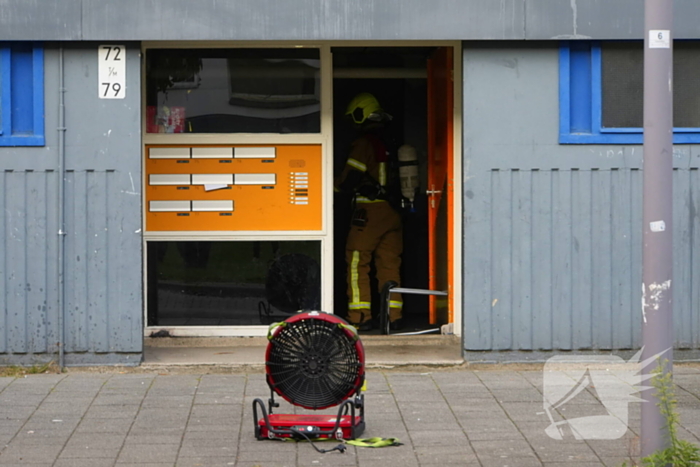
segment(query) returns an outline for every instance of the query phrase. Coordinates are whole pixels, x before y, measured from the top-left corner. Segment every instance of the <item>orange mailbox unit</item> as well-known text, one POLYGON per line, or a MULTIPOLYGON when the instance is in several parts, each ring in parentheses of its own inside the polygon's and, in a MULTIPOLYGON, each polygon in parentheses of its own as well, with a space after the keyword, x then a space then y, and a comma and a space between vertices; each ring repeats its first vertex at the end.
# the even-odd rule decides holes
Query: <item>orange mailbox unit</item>
POLYGON ((320 145, 232 146, 146 146, 146 231, 316 231, 322 229, 322 153, 320 145))

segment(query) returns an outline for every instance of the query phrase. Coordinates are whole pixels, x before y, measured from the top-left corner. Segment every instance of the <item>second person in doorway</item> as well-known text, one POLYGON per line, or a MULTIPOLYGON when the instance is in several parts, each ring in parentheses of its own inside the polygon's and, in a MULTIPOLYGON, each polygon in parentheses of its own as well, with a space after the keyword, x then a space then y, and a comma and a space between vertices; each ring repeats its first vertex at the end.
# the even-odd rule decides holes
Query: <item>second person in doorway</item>
MULTIPOLYGON (((346 109, 346 115, 362 134, 353 142, 344 169, 336 185, 336 190, 353 195, 353 214, 346 245, 346 252, 348 287, 348 320, 361 331, 372 330, 370 266, 373 259, 376 271, 376 277, 380 290, 388 280, 400 284, 400 270, 403 245, 401 217, 390 202, 395 195, 390 184, 392 166, 389 152, 384 139, 384 127, 393 117, 384 111, 376 98, 370 93, 361 93, 353 98, 346 109)), ((395 331, 401 328, 403 302, 400 294, 393 294, 390 304, 390 328, 395 331)))

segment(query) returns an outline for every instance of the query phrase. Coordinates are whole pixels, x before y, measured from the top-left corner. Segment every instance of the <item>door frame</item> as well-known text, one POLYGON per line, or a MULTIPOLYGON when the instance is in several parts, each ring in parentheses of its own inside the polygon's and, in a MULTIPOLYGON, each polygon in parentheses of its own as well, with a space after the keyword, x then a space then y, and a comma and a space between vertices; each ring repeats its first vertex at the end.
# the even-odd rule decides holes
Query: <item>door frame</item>
MULTIPOLYGON (((196 239, 201 240, 312 240, 321 242, 321 273, 324 280, 321 289, 321 303, 323 309, 331 312, 334 308, 333 199, 333 62, 331 47, 426 47, 452 47, 454 55, 453 132, 453 188, 448 194, 452 199, 453 230, 452 235, 453 266, 450 298, 453 314, 454 334, 462 336, 463 307, 461 279, 462 265, 462 101, 462 41, 253 41, 214 41, 192 42, 167 41, 159 42, 144 41, 141 45, 143 57, 148 49, 178 48, 318 48, 320 53, 321 85, 321 132, 317 134, 170 134, 166 135, 146 133, 146 119, 142 117, 141 144, 142 173, 145 174, 146 145, 162 144, 173 145, 221 144, 320 144, 322 148, 324 182, 323 191, 324 200, 321 231, 315 232, 297 232, 290 234, 267 232, 161 232, 149 233, 145 231, 145 214, 146 204, 143 198, 146 186, 145 175, 141 178, 142 208, 142 244, 145 252, 147 241, 196 239)), ((244 337, 265 336, 269 326, 259 325, 221 326, 147 326, 147 259, 144 253, 142 269, 144 302, 143 306, 144 336, 148 336, 155 331, 167 329, 173 337, 244 337)), ((145 60, 141 62, 141 115, 146 116, 146 73, 145 60)))

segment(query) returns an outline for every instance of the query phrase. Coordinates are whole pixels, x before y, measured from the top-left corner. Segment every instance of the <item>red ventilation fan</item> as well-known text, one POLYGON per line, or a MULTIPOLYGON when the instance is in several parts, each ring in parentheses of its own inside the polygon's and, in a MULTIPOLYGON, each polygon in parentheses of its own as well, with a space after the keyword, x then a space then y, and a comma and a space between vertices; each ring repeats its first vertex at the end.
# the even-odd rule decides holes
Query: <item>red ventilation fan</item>
POLYGON ((263 401, 258 398, 253 401, 255 434, 257 439, 301 438, 314 439, 334 438, 340 440, 356 439, 364 430, 364 397, 361 392, 365 378, 364 348, 354 327, 335 315, 317 311, 300 313, 280 323, 273 324, 268 334, 269 341, 266 352, 266 379, 271 392, 267 410, 263 401), (291 404, 310 410, 320 410, 339 405, 337 414, 274 414, 273 409, 280 406, 274 399, 276 393, 291 404))

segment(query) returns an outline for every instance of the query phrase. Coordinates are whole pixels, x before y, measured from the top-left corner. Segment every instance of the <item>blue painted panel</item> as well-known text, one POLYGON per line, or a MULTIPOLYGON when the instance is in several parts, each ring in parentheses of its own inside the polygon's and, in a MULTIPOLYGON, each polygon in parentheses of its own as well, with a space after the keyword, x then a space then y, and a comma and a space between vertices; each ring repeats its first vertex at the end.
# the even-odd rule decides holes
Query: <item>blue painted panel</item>
POLYGON ((591 106, 592 98, 591 82, 592 78, 591 53, 591 43, 586 41, 569 42, 569 47, 562 47, 562 54, 569 53, 570 57, 569 61, 560 64, 562 85, 564 92, 568 91, 569 95, 564 97, 560 102, 563 114, 570 115, 570 125, 565 133, 590 133, 592 129, 592 110, 591 106))
POLYGON ((43 57, 43 49, 40 45, 26 42, 0 44, 0 146, 36 146, 45 144, 44 131, 44 95, 43 82, 44 78, 43 57))
POLYGON ((33 135, 33 59, 32 47, 26 43, 21 43, 12 46, 11 51, 10 74, 11 72, 11 91, 10 95, 11 107, 10 113, 12 121, 11 122, 13 136, 33 135))
MULTIPOLYGON (((559 143, 564 144, 643 144, 643 130, 639 128, 603 128, 602 123, 602 49, 599 41, 561 41, 559 53, 559 106, 560 120, 559 143)), ((692 128, 674 128, 673 144, 687 144, 700 143, 700 130, 692 128)))
POLYGON ((12 130, 11 107, 11 69, 11 56, 9 47, 4 47, 0 46, 0 138, 10 135, 12 130))

